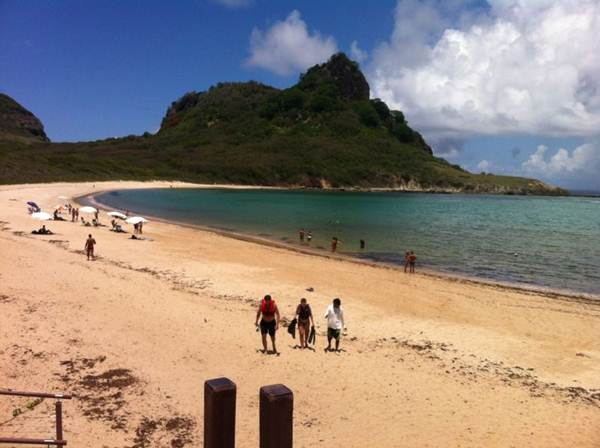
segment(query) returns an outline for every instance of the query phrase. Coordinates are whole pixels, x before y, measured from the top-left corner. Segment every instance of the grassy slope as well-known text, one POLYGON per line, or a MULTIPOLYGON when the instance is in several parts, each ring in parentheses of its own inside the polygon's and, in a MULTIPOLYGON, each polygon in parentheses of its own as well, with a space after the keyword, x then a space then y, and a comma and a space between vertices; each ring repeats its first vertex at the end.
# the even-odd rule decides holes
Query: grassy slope
POLYGON ((420 135, 409 127, 400 112, 391 111, 381 102, 368 99, 368 93, 360 83, 362 76, 356 65, 341 59, 342 69, 351 71, 350 84, 332 78, 325 65, 313 68, 291 89, 279 90, 253 82, 220 84, 201 94, 190 93, 171 105, 158 134, 80 143, 51 143, 0 142, 0 182, 6 183, 69 180, 148 179, 175 179, 200 182, 223 182, 245 184, 322 187, 400 188, 406 186, 452 190, 528 193, 553 193, 536 181, 523 178, 472 174, 431 155, 431 151, 420 135), (359 93, 352 91, 357 85, 359 93))

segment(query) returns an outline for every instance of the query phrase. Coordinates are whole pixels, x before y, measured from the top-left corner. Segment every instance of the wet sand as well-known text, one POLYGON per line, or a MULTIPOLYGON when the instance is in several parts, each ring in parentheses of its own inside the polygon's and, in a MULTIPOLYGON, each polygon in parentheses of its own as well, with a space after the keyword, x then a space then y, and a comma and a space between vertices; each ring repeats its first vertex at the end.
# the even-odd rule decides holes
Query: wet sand
MULTIPOLYGON (((69 391, 78 398, 65 404, 65 434, 70 446, 202 446, 203 380, 226 375, 238 384, 237 447, 258 446, 258 387, 283 382, 295 392, 295 447, 323 446, 516 447, 600 446, 600 303, 590 300, 421 274, 409 275, 394 269, 296 251, 164 222, 152 222, 144 227, 145 241, 129 240, 129 236, 67 222, 47 222, 56 235, 36 236, 28 233, 41 224, 27 216, 25 202, 32 199, 49 211, 61 201, 58 196, 76 197, 106 189, 168 187, 171 183, 110 182, 106 183, 0 186, 0 307, 3 316, 0 331, 0 386, 16 389, 69 391), (290 319, 300 296, 310 301, 318 324, 317 351, 300 351, 285 330, 279 332, 280 357, 259 354, 260 339, 253 327, 257 299, 266 293, 274 295, 285 317, 290 319), (324 353, 326 325, 322 315, 333 297, 340 297, 348 320, 341 353, 324 353), (91 232, 98 242, 98 260, 88 263, 82 253, 85 237, 91 232)), ((12 410, 26 402, 0 397, 0 436, 51 436, 52 427, 44 434, 35 433, 52 403, 48 400, 12 419, 12 410)), ((102 212, 100 220, 106 224, 111 220, 102 212)))

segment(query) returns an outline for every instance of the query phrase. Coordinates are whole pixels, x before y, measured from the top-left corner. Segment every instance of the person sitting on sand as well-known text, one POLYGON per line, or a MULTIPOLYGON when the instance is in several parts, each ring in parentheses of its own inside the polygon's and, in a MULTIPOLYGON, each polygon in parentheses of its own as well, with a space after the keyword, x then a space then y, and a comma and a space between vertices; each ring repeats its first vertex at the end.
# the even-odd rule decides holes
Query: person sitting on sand
POLYGON ((310 332, 310 323, 314 328, 314 324, 313 315, 310 306, 307 302, 307 298, 302 298, 299 305, 297 307, 296 312, 297 326, 299 333, 300 344, 300 348, 308 348, 308 339, 310 332))
POLYGON ((89 234, 85 244, 85 248, 84 248, 87 255, 87 260, 94 259, 94 247, 96 243, 95 239, 93 238, 91 234, 89 234))
POLYGON ((411 273, 415 273, 415 265, 417 257, 416 256, 413 251, 410 251, 409 258, 409 272, 411 273))
POLYGON ((55 209, 53 215, 53 219, 57 221, 65 221, 65 220, 60 214, 59 210, 57 209, 55 209))
POLYGON ((273 353, 277 354, 275 338, 275 334, 279 327, 280 315, 277 305, 270 295, 265 295, 259 306, 256 316, 255 326, 260 329, 263 347, 263 353, 268 353, 267 348, 267 332, 272 340, 273 353), (259 326, 259 320, 262 314, 262 318, 259 326))
POLYGON ((344 315, 343 310, 341 307, 341 301, 339 298, 335 298, 332 303, 328 308, 324 316, 327 320, 328 329, 327 332, 328 345, 325 351, 331 351, 331 343, 332 339, 335 339, 335 351, 339 351, 339 344, 341 332, 345 327, 344 315))
POLYGON ((41 225, 43 226, 39 229, 31 232, 32 234, 45 235, 53 235, 54 233, 50 230, 45 227, 45 225, 41 225))

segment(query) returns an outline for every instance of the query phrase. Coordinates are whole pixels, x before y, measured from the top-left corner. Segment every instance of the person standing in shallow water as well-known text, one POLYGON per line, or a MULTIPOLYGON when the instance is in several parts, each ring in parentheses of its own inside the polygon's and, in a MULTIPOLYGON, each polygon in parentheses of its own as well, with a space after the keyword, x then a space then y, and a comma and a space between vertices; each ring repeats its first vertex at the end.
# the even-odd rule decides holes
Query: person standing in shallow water
POLYGON ((328 308, 324 316, 327 320, 328 329, 327 332, 328 345, 325 351, 331 351, 331 343, 332 339, 335 339, 335 350, 339 352, 339 344, 342 330, 345 328, 344 314, 341 305, 341 301, 339 298, 335 298, 332 303, 328 308))
POLYGON ((94 259, 94 247, 96 243, 95 239, 93 238, 91 234, 89 234, 85 244, 85 251, 87 256, 87 260, 94 259))
POLYGON ((409 272, 411 273, 415 273, 415 266, 417 257, 416 256, 413 251, 410 251, 409 257, 408 262, 409 260, 409 272))
POLYGON ((338 238, 334 236, 332 239, 331 244, 331 252, 333 253, 337 252, 338 243, 339 244, 341 244, 341 242, 338 238))
POLYGON ((409 267, 410 261, 409 262, 410 256, 410 251, 406 251, 405 253, 404 260, 404 272, 407 273, 409 267))
POLYGON ((305 234, 305 230, 304 229, 300 229, 299 232, 299 239, 301 243, 304 241, 305 234))
POLYGON ((255 326, 260 329, 263 347, 263 353, 268 353, 267 348, 267 333, 270 337, 272 342, 273 353, 277 354, 275 338, 275 334, 279 327, 280 315, 277 305, 270 295, 265 295, 259 306, 256 316, 255 326), (259 317, 261 319, 259 325, 259 317))

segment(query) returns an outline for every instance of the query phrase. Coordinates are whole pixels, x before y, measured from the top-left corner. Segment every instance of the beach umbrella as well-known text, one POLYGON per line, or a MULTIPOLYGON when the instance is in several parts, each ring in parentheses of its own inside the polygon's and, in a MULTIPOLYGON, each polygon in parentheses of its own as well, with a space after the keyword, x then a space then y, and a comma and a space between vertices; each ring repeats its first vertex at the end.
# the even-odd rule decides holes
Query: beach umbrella
POLYGON ((37 212, 31 214, 31 217, 37 220, 46 221, 46 220, 50 220, 52 219, 52 215, 48 213, 44 212, 37 212))
POLYGON ((125 220, 127 217, 126 215, 120 212, 114 211, 110 211, 112 212, 108 212, 107 215, 121 219, 125 220))
POLYGON ((148 222, 148 220, 142 217, 138 216, 134 216, 127 219, 126 220, 127 223, 132 224, 137 224, 141 222, 144 223, 148 222))
POLYGON ((79 209, 80 212, 85 213, 96 213, 97 211, 97 209, 93 207, 89 206, 84 206, 79 209))

